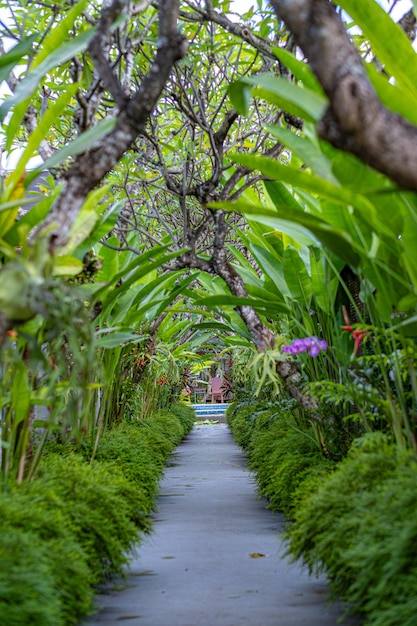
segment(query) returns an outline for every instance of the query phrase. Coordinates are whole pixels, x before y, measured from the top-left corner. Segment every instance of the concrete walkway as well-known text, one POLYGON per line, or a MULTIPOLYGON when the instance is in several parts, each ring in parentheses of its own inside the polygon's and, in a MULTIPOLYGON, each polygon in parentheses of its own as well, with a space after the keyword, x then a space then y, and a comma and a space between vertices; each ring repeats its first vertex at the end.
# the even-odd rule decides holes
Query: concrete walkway
MULTIPOLYGON (((117 589, 117 584, 98 597, 99 613, 86 624, 116 625, 122 622, 134 626, 335 626, 341 613, 340 606, 327 604, 328 590, 324 581, 312 578, 297 564, 291 564, 283 556, 284 548, 278 537, 284 526, 283 518, 263 508, 265 503, 257 500, 254 479, 246 469, 244 455, 233 441, 228 427, 224 424, 198 425, 175 452, 161 484, 154 534, 144 541, 131 565, 127 580, 117 589)), ((359 622, 347 620, 342 624, 350 626, 359 622)))

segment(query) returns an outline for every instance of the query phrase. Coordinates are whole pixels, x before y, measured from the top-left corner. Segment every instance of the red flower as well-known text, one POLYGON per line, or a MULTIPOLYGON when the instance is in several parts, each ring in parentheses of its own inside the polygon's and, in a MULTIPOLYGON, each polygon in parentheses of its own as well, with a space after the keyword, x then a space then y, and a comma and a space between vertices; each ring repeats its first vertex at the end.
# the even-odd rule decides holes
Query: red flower
POLYGON ((353 329, 351 326, 347 311, 345 306, 342 307, 344 319, 346 325, 342 326, 342 329, 351 333, 354 340, 354 345, 353 356, 356 356, 360 347, 362 341, 365 337, 369 335, 365 329, 353 329))

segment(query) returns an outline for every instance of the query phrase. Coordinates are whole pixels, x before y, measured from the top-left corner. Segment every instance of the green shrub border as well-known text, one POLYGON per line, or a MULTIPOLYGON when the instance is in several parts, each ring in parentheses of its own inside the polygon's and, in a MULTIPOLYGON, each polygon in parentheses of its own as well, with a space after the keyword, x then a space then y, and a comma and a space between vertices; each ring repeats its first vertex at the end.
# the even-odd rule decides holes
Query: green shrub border
POLYGON ((52 443, 40 466, 39 474, 34 481, 20 485, 8 484, 0 495, 0 623, 9 626, 68 626, 78 624, 81 618, 94 612, 94 598, 96 585, 117 574, 122 575, 133 549, 140 543, 141 536, 151 530, 150 515, 166 461, 173 450, 192 429, 195 419, 195 412, 187 405, 174 405, 170 409, 158 412, 145 419, 123 422, 102 436, 95 460, 90 464, 92 446, 86 443, 77 452, 52 443))
POLYGON ((346 458, 337 464, 325 459, 299 427, 290 411, 282 411, 266 404, 258 403, 250 405, 232 405, 226 416, 236 442, 247 452, 249 466, 255 474, 260 494, 268 498, 271 509, 283 511, 289 520, 286 533, 288 552, 294 560, 302 559, 312 574, 324 573, 328 578, 334 595, 346 601, 349 613, 360 614, 363 626, 415 626, 417 611, 417 522, 416 512, 417 492, 417 462, 414 454, 401 451, 382 433, 367 434, 355 440, 346 458))

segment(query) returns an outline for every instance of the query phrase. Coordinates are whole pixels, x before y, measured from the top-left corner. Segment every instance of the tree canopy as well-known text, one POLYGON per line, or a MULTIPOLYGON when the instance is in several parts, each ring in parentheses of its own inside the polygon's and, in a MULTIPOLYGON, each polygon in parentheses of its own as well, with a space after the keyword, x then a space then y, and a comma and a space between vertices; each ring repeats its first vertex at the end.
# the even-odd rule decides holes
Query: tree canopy
POLYGON ((259 2, 238 17, 229 1, 113 1, 100 4, 83 0, 57 3, 2 2, 0 78, 9 88, 0 108, 4 157, 19 151, 11 171, 3 171, 0 222, 0 339, 7 376, 3 378, 7 449, 25 448, 20 422, 33 424, 33 406, 52 407, 42 424, 81 433, 98 428, 125 408, 133 382, 140 384, 143 414, 158 396, 155 380, 169 379, 178 393, 189 365, 223 350, 235 355, 235 363, 251 363, 253 394, 269 385, 274 393, 288 393, 311 415, 319 444, 326 429, 328 438, 353 437, 343 419, 371 429, 378 413, 401 445, 415 447, 414 345, 417 298, 416 159, 415 17, 407 2, 398 25, 375 0, 340 1, 310 0, 259 2), (298 357, 282 347, 309 336, 315 346, 327 344, 327 350, 298 357), (359 397, 356 382, 377 387, 382 404, 368 391, 359 397), (339 430, 328 425, 340 419, 339 430), (388 372, 395 358, 395 374, 388 372))

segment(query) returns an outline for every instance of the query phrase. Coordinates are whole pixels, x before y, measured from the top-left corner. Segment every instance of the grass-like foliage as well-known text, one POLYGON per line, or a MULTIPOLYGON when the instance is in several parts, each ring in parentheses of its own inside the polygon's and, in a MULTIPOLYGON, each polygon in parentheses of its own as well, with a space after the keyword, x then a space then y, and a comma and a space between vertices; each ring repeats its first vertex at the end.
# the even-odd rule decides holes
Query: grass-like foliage
POLYGON ((416 622, 417 601, 415 593, 417 586, 417 526, 415 508, 417 497, 417 464, 413 455, 399 452, 380 435, 376 434, 358 441, 346 460, 342 462, 332 476, 318 486, 317 490, 301 499, 295 513, 295 521, 288 533, 290 551, 295 558, 301 557, 313 572, 323 571, 329 576, 334 592, 348 601, 354 610, 364 614, 366 626, 413 626, 416 622))
POLYGON ((103 434, 94 460, 90 462, 88 445, 80 454, 58 445, 53 445, 43 460, 35 481, 18 486, 13 482, 0 496, 0 623, 9 626, 67 626, 77 624, 81 618, 91 611, 95 585, 115 574, 122 574, 130 552, 140 541, 141 533, 150 531, 150 514, 166 458, 192 427, 195 413, 188 407, 182 406, 153 415, 146 419, 124 422, 103 434))
POLYGON ((268 498, 270 509, 279 510, 290 516, 300 491, 305 480, 311 481, 313 477, 320 477, 333 469, 334 464, 323 455, 323 451, 310 433, 299 424, 289 408, 282 409, 277 403, 258 403, 243 406, 235 405, 229 409, 227 418, 236 442, 244 448, 248 456, 249 467, 255 474, 260 495, 268 498))
POLYGON ((48 553, 48 544, 40 545, 34 542, 34 535, 19 528, 3 530, 0 536, 1 573, 0 578, 0 619, 2 624, 12 624, 16 626, 56 626, 62 623, 59 593, 51 567, 51 559, 48 553))
POLYGON ((417 462, 413 453, 401 451, 382 433, 369 434, 355 440, 347 457, 337 464, 325 458, 315 441, 296 419, 292 412, 267 403, 248 405, 233 405, 229 410, 227 419, 237 442, 246 450, 250 468, 255 472, 260 494, 267 497, 271 508, 282 511, 293 519, 287 531, 288 549, 294 559, 302 559, 313 574, 326 573, 335 595, 347 601, 350 609, 364 616, 364 626, 415 626, 417 611, 417 522, 416 513, 417 491, 417 462))

